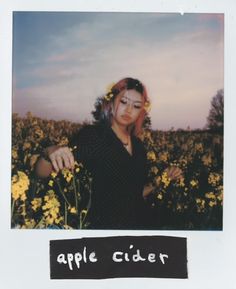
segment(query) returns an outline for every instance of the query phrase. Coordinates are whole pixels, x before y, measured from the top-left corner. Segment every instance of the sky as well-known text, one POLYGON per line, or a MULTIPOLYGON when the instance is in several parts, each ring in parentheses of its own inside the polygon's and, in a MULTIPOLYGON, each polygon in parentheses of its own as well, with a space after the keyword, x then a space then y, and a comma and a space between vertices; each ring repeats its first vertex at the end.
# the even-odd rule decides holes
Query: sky
POLYGON ((14 12, 13 19, 13 111, 22 116, 30 110, 34 115, 45 118, 59 120, 64 119, 76 122, 88 121, 92 120, 91 112, 97 97, 105 93, 109 85, 125 77, 131 77, 138 78, 146 86, 152 105, 150 114, 153 129, 188 128, 204 128, 209 111, 211 100, 218 90, 224 88, 224 23, 223 14, 206 14, 192 13, 182 15, 178 13, 153 13, 65 12, 14 12))

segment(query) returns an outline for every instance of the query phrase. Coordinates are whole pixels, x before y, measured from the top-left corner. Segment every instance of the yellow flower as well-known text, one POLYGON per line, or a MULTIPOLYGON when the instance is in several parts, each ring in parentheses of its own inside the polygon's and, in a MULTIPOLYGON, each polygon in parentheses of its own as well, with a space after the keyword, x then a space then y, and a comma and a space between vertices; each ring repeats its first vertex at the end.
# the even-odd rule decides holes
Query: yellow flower
POLYGON ((75 207, 71 207, 73 208, 70 208, 70 213, 75 214, 77 213, 77 211, 75 207))
POLYGON ((196 199, 197 209, 198 214, 199 213, 204 212, 205 208, 205 200, 200 198, 198 198, 196 199))
POLYGON ((63 217, 60 217, 55 219, 55 223, 58 224, 62 221, 63 221, 63 217))
POLYGON ((36 126, 34 132, 34 133, 36 136, 38 140, 43 138, 44 136, 44 134, 42 130, 39 126, 36 126))
POLYGON ((218 194, 217 199, 220 201, 224 200, 223 199, 223 194, 219 195, 218 194))
POLYGON ((34 219, 25 219, 25 223, 24 228, 27 229, 33 229, 35 227, 36 223, 34 219))
POLYGON ((209 177, 208 178, 208 183, 212 185, 213 186, 217 186, 219 184, 221 177, 219 174, 215 173, 210 173, 209 177))
POLYGON ((212 192, 208 193, 206 193, 205 196, 207 199, 215 199, 216 197, 214 193, 212 192))
POLYGON ((197 187, 198 183, 199 182, 195 180, 191 180, 190 183, 191 186, 193 187, 197 187))
POLYGON ((45 221, 46 225, 50 225, 57 221, 60 218, 59 213, 60 204, 56 196, 54 191, 50 190, 49 190, 44 198, 45 204, 42 208, 44 212, 43 214, 45 218, 45 221))
POLYGON ((42 198, 35 198, 31 201, 32 207, 32 208, 35 212, 42 204, 42 198))
POLYGON ((181 178, 177 179, 175 184, 179 187, 185 187, 185 184, 184 179, 185 181, 184 177, 179 177, 181 178))
POLYGON ((139 136, 139 138, 143 141, 145 140, 146 141, 151 145, 155 144, 154 143, 150 130, 146 129, 144 129, 139 136))
POLYGON ((22 200, 20 201, 25 201, 27 199, 26 194, 22 194, 20 199, 22 200))
POLYGON ((164 185, 164 188, 167 188, 170 183, 171 179, 169 178, 168 177, 167 172, 164 172, 161 177, 161 180, 164 185))
POLYGON ((202 160, 202 161, 205 166, 209 166, 212 162, 212 159, 210 154, 206 155, 203 155, 202 160))
POLYGON ((75 172, 76 170, 76 173, 78 173, 80 172, 80 168, 78 168, 80 167, 76 168, 75 172))
POLYGON ((145 113, 149 113, 151 108, 151 103, 148 101, 146 101, 144 105, 144 110, 147 112, 145 113))
POLYGON ((69 183, 73 177, 73 175, 68 169, 64 169, 63 168, 62 173, 67 182, 69 183))
POLYGON ((66 181, 69 183, 73 177, 73 174, 71 174, 66 177, 66 181))
POLYGON ((182 176, 179 180, 179 185, 180 187, 184 187, 185 185, 184 178, 182 176))
POLYGON ((104 98, 106 101, 110 101, 112 99, 113 95, 113 93, 109 92, 111 93, 106 94, 104 97, 104 98))
POLYGON ((66 137, 62 137, 58 145, 63 146, 67 146, 69 142, 68 138, 66 137))
POLYGON ((17 150, 13 149, 12 152, 12 157, 13 159, 17 159, 18 157, 18 155, 17 150))
POLYGON ((48 183, 49 186, 53 187, 54 181, 52 180, 51 179, 48 183))
POLYGON ((157 199, 162 200, 163 198, 162 192, 161 194, 160 192, 157 196, 157 199))
POLYGON ((11 181, 12 189, 12 196, 13 200, 15 200, 19 199, 23 201, 27 200, 26 199, 26 191, 28 190, 30 182, 28 177, 24 172, 20 171, 18 171, 17 174, 12 177, 12 183, 11 181))
POLYGON ((210 207, 212 207, 216 205, 217 204, 216 201, 210 201, 209 204, 210 207))
POLYGON ((201 152, 203 152, 203 147, 202 143, 196 143, 195 146, 196 151, 201 152))
POLYGON ((31 148, 31 143, 27 142, 25 144, 24 142, 23 149, 24 150, 31 148))
POLYGON ((149 151, 147 154, 147 159, 154 162, 155 160, 156 162, 156 155, 154 151, 149 151))
POLYGON ((166 162, 168 159, 168 152, 164 152, 159 155, 159 159, 164 162, 166 162))
POLYGON ((53 172, 52 171, 51 176, 54 180, 55 179, 57 175, 57 173, 53 172))

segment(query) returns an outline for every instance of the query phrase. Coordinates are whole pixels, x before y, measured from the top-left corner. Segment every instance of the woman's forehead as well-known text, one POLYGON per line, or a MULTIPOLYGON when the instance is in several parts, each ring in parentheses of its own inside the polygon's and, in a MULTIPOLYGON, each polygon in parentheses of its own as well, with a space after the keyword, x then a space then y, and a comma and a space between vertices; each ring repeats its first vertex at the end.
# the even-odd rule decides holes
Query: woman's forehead
POLYGON ((133 89, 129 89, 131 90, 126 90, 123 95, 123 97, 125 97, 133 101, 142 101, 143 99, 142 95, 140 95, 142 94, 133 89))

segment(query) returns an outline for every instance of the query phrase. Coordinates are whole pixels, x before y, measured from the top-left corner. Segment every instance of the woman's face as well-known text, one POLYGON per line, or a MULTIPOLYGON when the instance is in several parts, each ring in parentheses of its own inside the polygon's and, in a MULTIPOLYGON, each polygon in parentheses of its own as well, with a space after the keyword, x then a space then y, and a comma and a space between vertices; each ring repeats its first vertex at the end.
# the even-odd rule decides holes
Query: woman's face
POLYGON ((117 96, 114 102, 113 113, 113 121, 116 121, 118 125, 124 126, 128 126, 132 124, 136 121, 140 114, 143 108, 143 99, 142 94, 133 89, 126 90, 126 91, 120 95, 117 96))

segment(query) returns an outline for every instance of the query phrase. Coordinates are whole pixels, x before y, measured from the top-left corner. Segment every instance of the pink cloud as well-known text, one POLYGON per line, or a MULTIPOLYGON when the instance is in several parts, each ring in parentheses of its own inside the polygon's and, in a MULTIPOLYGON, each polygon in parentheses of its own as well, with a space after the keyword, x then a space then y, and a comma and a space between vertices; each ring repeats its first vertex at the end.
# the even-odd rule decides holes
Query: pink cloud
POLYGON ((198 18, 202 23, 202 21, 206 21, 217 20, 219 24, 223 27, 224 25, 224 14, 222 13, 200 13, 198 14, 198 18))

